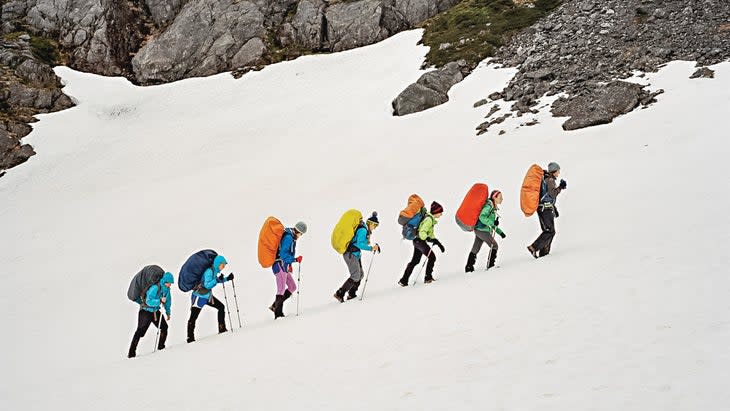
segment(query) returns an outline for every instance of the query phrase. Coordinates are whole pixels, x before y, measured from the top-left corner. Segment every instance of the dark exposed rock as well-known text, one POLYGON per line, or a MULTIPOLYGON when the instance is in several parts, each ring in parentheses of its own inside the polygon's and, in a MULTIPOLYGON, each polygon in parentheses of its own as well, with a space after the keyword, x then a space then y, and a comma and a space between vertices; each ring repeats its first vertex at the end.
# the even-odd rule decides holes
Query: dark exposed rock
POLYGON ((690 79, 703 78, 714 78, 714 72, 713 70, 708 68, 709 67, 701 67, 690 76, 690 79))
POLYGON ((394 111, 394 115, 405 115, 421 111, 444 103, 448 101, 448 92, 451 87, 461 81, 466 73, 470 70, 465 61, 461 61, 449 63, 443 67, 426 73, 419 78, 416 83, 412 84, 407 88, 393 100, 392 104, 394 111))
POLYGON ((449 100, 447 94, 451 87, 461 81, 470 70, 467 66, 465 61, 462 60, 457 62, 451 62, 440 68, 426 73, 419 78, 415 84, 423 87, 409 87, 393 101, 394 115, 405 115, 424 110, 444 103, 449 100), (420 99, 414 99, 410 94, 417 91, 425 94, 423 95, 432 97, 420 99), (412 104, 412 102, 420 102, 420 104, 412 104))
POLYGON ((60 81, 48 65, 38 61, 31 50, 30 36, 20 35, 14 40, 5 40, 0 47, 0 171, 22 163, 35 153, 31 146, 20 142, 33 129, 26 123, 34 121, 34 114, 53 112, 73 106, 71 99, 62 93, 60 81))
POLYGON ((494 114, 500 110, 500 106, 496 104, 490 109, 490 110, 486 116, 485 117, 485 118, 489 118, 494 114))
POLYGON ((490 127, 495 124, 499 124, 503 123, 506 119, 512 116, 512 114, 511 113, 507 113, 490 121, 487 121, 479 125, 476 129, 478 131, 477 135, 480 135, 487 132, 490 127))
POLYGON ((619 115, 627 113, 639 106, 640 102, 646 93, 641 85, 620 81, 615 81, 605 85, 595 84, 587 87, 582 95, 569 98, 561 98, 555 101, 552 107, 552 113, 559 117, 570 117, 563 125, 563 130, 572 130, 597 125, 609 123, 619 115))
POLYGON ((488 103, 488 101, 487 99, 483 99, 474 103, 473 107, 475 108, 479 107, 488 103))
MULTIPOLYGON (((553 105, 553 114, 571 116, 563 128, 572 129, 609 122, 616 116, 626 113, 626 108, 650 104, 657 93, 650 93, 637 86, 628 86, 615 81, 630 77, 637 71, 654 72, 667 62, 674 60, 690 60, 704 66, 727 60, 730 56, 730 2, 719 0, 692 2, 677 0, 652 1, 648 0, 572 0, 565 3, 544 19, 511 39, 497 54, 494 61, 505 66, 518 66, 520 70, 500 95, 507 101, 516 101, 511 108, 519 115, 533 111, 531 103, 544 95, 567 94, 553 105), (609 86, 597 86, 600 82, 609 86)), ((697 75, 708 73, 700 69, 697 75)))

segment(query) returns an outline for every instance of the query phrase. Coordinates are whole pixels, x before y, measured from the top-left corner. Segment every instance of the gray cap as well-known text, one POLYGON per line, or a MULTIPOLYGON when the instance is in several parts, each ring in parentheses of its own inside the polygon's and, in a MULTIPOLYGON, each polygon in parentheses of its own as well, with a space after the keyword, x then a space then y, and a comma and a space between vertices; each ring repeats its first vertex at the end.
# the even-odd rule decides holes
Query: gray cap
POLYGON ((299 232, 299 233, 304 234, 307 232, 307 227, 306 223, 300 221, 295 224, 294 229, 299 232))
POLYGON ((560 170, 560 168, 559 164, 555 162, 551 162, 548 166, 548 172, 552 173, 560 170))

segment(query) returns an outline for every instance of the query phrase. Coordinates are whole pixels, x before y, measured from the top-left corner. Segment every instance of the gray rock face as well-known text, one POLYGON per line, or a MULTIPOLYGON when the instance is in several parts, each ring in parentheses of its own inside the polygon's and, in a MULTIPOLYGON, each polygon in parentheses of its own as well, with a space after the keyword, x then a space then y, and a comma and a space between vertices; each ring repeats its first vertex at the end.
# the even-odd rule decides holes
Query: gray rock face
POLYGON ((132 54, 137 50, 143 39, 148 33, 145 23, 147 17, 142 9, 138 7, 130 0, 10 0, 2 6, 2 23, 4 32, 15 31, 18 27, 29 30, 34 34, 57 40, 62 47, 69 51, 69 65, 79 69, 107 75, 122 75, 128 73, 128 64, 132 54))
POLYGON ((610 123, 617 116, 628 113, 638 107, 642 99, 647 94, 640 85, 621 81, 615 81, 605 85, 595 85, 582 95, 571 98, 560 98, 553 104, 552 113, 556 116, 561 117, 565 116, 570 117, 563 125, 564 130, 573 130, 591 126, 610 123))
POLYGON ((332 51, 340 51, 354 48, 378 42, 408 27, 407 23, 403 15, 395 10, 393 6, 394 1, 374 0, 364 0, 350 3, 338 3, 327 8, 325 15, 327 23, 327 37, 332 51))
POLYGON ((419 78, 416 83, 410 85, 393 100, 392 104, 394 111, 394 115, 400 116, 410 114, 428 109, 444 103, 448 101, 448 91, 456 84, 462 80, 469 70, 466 61, 460 60, 461 61, 449 63, 443 67, 426 73, 419 78))
POLYGON ((169 24, 173 20, 187 0, 145 0, 146 5, 151 15, 152 19, 158 27, 163 27, 169 24))
POLYGON ((497 97, 516 102, 511 108, 519 115, 533 111, 533 102, 546 94, 566 93, 568 97, 556 101, 553 106, 553 114, 572 117, 564 125, 564 129, 574 129, 609 122, 616 116, 626 113, 626 107, 636 108, 635 100, 645 105, 652 101, 651 94, 615 80, 628 78, 636 71, 654 72, 663 64, 673 60, 692 60, 704 67, 730 58, 730 2, 722 0, 706 0, 699 2, 689 2, 681 0, 605 0, 600 2, 588 0, 575 0, 567 2, 541 21, 511 39, 507 45, 498 51, 495 62, 510 66, 519 66, 520 70, 510 83, 497 97))
POLYGON ((323 0, 303 0, 298 3, 296 12, 291 21, 292 22, 285 23, 282 31, 285 44, 297 44, 307 49, 318 51, 322 49, 326 41, 326 24, 325 12, 327 5, 323 0))
POLYGON ((21 142, 22 138, 29 134, 32 129, 27 123, 32 122, 34 114, 56 111, 71 107, 74 103, 60 91, 60 82, 50 67, 36 60, 31 51, 28 36, 19 36, 15 41, 3 41, 0 47, 0 174, 6 169, 22 163, 35 153, 32 147, 21 142))
POLYGON ((262 38, 266 36, 266 29, 264 25, 265 16, 253 2, 229 0, 200 0, 190 2, 180 13, 169 27, 159 36, 149 41, 132 59, 133 70, 138 81, 146 84, 168 82, 188 77, 207 76, 231 69, 234 56, 238 63, 245 64, 260 57, 262 50, 259 46, 263 44, 262 38), (248 44, 254 37, 259 40, 248 44))

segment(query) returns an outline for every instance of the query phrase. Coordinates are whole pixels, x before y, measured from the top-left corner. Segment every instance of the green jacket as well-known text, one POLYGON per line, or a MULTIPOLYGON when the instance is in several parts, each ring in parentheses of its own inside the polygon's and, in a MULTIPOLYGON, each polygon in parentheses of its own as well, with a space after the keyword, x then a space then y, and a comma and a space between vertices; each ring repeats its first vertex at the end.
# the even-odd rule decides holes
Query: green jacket
POLYGON ((497 234, 502 235, 503 231, 499 227, 494 224, 497 217, 496 213, 497 209, 492 200, 488 199, 481 212, 475 228, 477 230, 490 233, 495 230, 497 234))
POLYGON ((434 229, 437 222, 436 220, 430 212, 427 213, 422 222, 420 223, 418 235, 421 240, 435 239, 434 229))

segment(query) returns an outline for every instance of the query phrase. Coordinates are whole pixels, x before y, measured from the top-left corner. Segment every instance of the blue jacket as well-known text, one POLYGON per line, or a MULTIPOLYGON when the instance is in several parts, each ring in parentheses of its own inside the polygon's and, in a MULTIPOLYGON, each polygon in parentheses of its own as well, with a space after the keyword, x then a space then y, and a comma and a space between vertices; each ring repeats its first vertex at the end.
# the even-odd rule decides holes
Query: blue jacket
POLYGON ((369 251, 373 250, 369 243, 369 231, 366 226, 361 225, 357 229, 353 238, 350 244, 353 248, 354 247, 358 249, 350 252, 357 258, 361 258, 361 250, 369 251))
POLYGON ((158 284, 151 285, 146 293, 145 302, 141 309, 151 312, 156 312, 160 306, 162 297, 166 298, 164 305, 166 313, 169 316, 171 312, 171 296, 170 289, 162 284, 167 283, 174 284, 174 277, 172 273, 166 272, 158 284))
MULTIPOLYGON (((212 267, 207 269, 204 273, 201 280, 202 289, 194 290, 193 293, 194 295, 205 298, 209 298, 211 294, 212 289, 219 283, 217 277, 219 273, 219 267, 221 263, 227 263, 226 259, 221 255, 215 256, 214 262, 212 267)), ((223 282, 227 281, 224 277, 223 282)))

